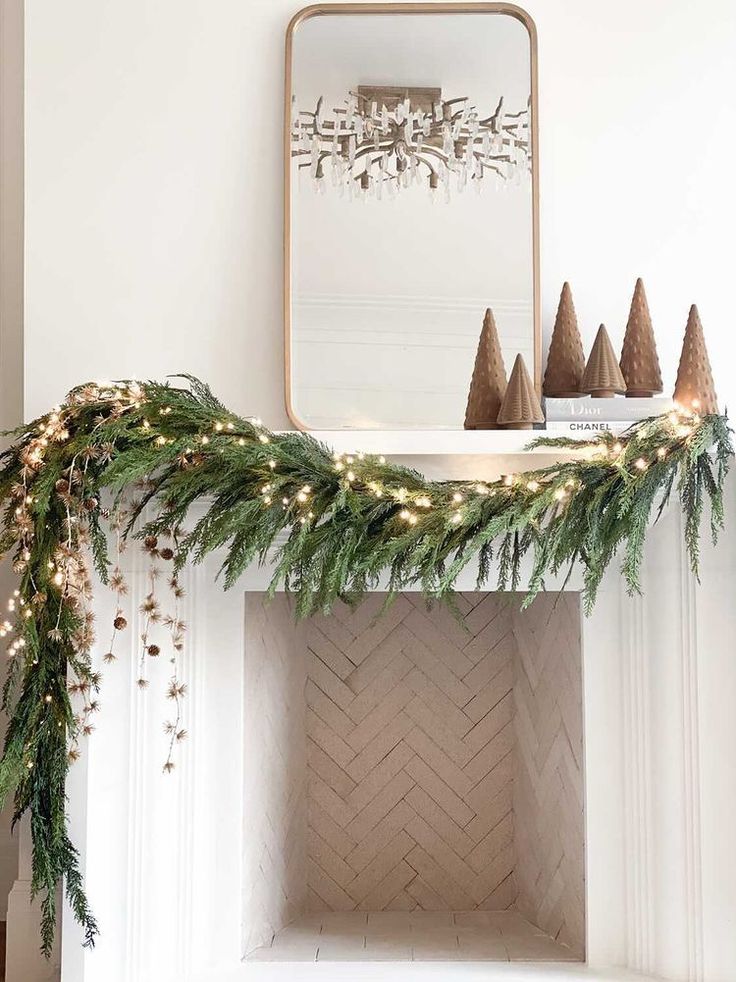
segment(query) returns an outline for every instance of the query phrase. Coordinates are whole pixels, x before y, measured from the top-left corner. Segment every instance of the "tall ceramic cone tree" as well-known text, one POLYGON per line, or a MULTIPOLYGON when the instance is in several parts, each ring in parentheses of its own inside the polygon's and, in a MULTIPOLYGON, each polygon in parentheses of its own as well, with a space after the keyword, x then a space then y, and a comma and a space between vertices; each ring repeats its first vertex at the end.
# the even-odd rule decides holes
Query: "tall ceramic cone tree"
POLYGON ((467 404, 464 429, 491 429, 496 427, 498 414, 506 389, 506 374, 497 330, 491 309, 487 308, 484 317, 483 325, 476 355, 467 404))
POLYGON ((676 403, 684 408, 697 410, 701 414, 718 414, 718 406, 709 359, 705 343, 703 330, 697 308, 694 304, 690 309, 681 354, 673 398, 676 403))
POLYGON ((602 398, 622 394, 626 391, 626 384, 605 326, 601 323, 587 362, 582 382, 582 390, 594 397, 602 398))
POLYGON ((544 421, 544 415, 532 381, 527 369, 522 355, 518 354, 516 358, 501 407, 498 414, 498 423, 509 429, 531 429, 534 423, 540 423, 544 421))
POLYGON ((640 277, 636 282, 625 333, 620 363, 620 367, 626 383, 626 397, 650 397, 662 391, 662 380, 654 333, 643 283, 640 277))
POLYGON ((543 384, 543 395, 552 398, 565 398, 582 396, 580 387, 585 367, 585 358, 570 286, 566 281, 562 288, 549 349, 543 384))

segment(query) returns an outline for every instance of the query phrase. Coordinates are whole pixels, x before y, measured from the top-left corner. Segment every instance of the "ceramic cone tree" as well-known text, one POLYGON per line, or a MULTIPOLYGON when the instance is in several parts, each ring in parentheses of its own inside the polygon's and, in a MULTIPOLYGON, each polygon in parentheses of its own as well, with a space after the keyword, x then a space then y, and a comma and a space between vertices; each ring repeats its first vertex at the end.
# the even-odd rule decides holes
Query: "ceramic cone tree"
POLYGON ((637 278, 624 339, 620 363, 620 367, 626 383, 626 396, 631 397, 650 397, 662 391, 662 379, 652 324, 642 280, 637 278))
POLYGON ((498 413, 506 388, 506 376, 499 339, 492 312, 489 307, 485 313, 482 330, 476 355, 473 373, 468 398, 464 429, 490 429, 496 427, 498 413))
POLYGON ((498 414, 498 423, 508 429, 531 429, 534 423, 540 423, 544 421, 544 416, 537 395, 521 354, 517 354, 501 407, 498 414))
POLYGON ((603 398, 625 393, 626 384, 605 327, 601 323, 586 365, 581 387, 584 392, 588 393, 593 397, 603 398))
POLYGON ((580 387, 585 366, 585 359, 570 287, 566 281, 562 288, 549 350, 543 384, 543 395, 552 398, 568 398, 582 395, 580 387))
POLYGON ((689 313, 673 397, 674 401, 684 408, 696 410, 702 414, 715 414, 719 412, 710 364, 705 344, 703 330, 697 308, 694 304, 689 313))

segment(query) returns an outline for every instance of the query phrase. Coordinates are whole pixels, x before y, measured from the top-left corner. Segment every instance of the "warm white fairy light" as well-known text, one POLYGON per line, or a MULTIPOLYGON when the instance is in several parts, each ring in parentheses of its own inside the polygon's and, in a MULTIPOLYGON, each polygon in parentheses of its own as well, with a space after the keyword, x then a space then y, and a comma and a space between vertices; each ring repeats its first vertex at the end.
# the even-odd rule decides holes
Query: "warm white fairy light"
POLYGON ((538 491, 540 487, 540 483, 535 480, 530 480, 526 486, 529 491, 534 492, 538 491))
POLYGON ((557 488, 554 493, 554 498, 558 501, 564 500, 567 496, 567 491, 563 488, 557 488))
POLYGON ((267 444, 270 442, 269 437, 265 434, 259 434, 259 441, 263 444, 267 444))
POLYGON ((272 459, 268 461, 268 465, 271 470, 273 470, 276 468, 277 464, 276 465, 276 460, 272 459))
POLYGON ((462 513, 458 510, 453 513, 451 517, 451 522, 454 524, 459 524, 462 520, 462 513))
POLYGON ((417 507, 425 508, 427 509, 431 507, 431 501, 429 497, 425 495, 421 495, 415 499, 415 503, 417 507))
POLYGON ((504 476, 503 481, 504 486, 509 487, 513 486, 515 479, 513 474, 509 474, 504 476))
POLYGON ((355 473, 351 470, 349 470, 346 475, 347 482, 351 482, 355 481, 356 477, 355 473))
POLYGON ((667 453, 667 451, 665 447, 660 447, 657 451, 657 456, 658 456, 660 460, 665 458, 667 453))
POLYGON ((640 457, 636 460, 635 465, 638 470, 643 471, 647 469, 648 465, 645 459, 640 457))

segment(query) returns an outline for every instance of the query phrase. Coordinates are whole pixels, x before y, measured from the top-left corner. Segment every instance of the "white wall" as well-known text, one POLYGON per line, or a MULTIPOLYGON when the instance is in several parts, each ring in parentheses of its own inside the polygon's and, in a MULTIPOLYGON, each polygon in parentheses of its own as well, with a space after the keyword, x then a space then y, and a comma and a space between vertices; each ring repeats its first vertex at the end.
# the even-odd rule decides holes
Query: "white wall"
MULTIPOLYGON (((20 424, 22 417, 23 306, 23 0, 5 0, 0 6, 0 432, 20 424)), ((11 799, 0 816, 0 920, 6 920, 7 900, 13 881, 18 875, 18 835, 12 836, 10 829, 13 807, 11 799)), ((7 561, 0 568, 0 603, 9 595, 14 586, 15 578, 7 561)), ((4 733, 6 720, 0 715, 0 731, 4 733)), ((0 670, 0 679, 5 680, 4 658, 0 670)))
MULTIPOLYGON (((27 11, 26 314, 27 412, 38 413, 84 377, 193 371, 207 379, 234 408, 256 412, 273 426, 287 426, 282 389, 281 239, 283 39, 287 21, 300 4, 283 0, 131 0, 125 4, 111 0, 34 0, 27 11)), ((687 0, 623 0, 615 5, 572 0, 528 0, 539 33, 541 222, 543 323, 549 331, 562 281, 570 279, 587 344, 601 320, 607 323, 615 343, 620 343, 635 276, 645 278, 667 387, 672 386, 689 303, 699 302, 720 396, 732 403, 736 390, 728 357, 733 353, 732 234, 736 212, 736 187, 729 173, 736 145, 736 8, 727 0, 711 0, 695 9, 687 0)))

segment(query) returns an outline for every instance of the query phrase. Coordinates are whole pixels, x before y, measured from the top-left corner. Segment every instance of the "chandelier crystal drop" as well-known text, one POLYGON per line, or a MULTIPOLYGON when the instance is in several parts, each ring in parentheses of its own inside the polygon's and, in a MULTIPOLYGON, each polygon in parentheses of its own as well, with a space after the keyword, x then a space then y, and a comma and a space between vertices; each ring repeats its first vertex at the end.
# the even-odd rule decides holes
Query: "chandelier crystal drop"
POLYGON ((466 96, 443 101, 439 89, 415 89, 360 86, 356 92, 350 92, 344 104, 326 113, 323 96, 318 99, 314 112, 298 108, 296 96, 291 97, 291 156, 296 160, 299 174, 308 173, 315 191, 322 194, 326 187, 326 174, 329 169, 332 184, 342 195, 380 198, 413 186, 427 186, 432 199, 441 195, 448 201, 453 190, 461 192, 470 186, 480 192, 489 179, 497 188, 518 185, 531 174, 531 100, 518 112, 506 112, 502 96, 493 114, 483 118, 466 96))

